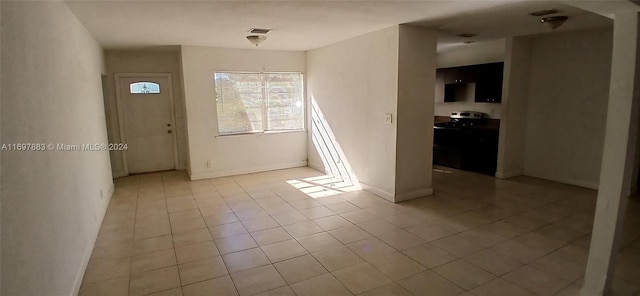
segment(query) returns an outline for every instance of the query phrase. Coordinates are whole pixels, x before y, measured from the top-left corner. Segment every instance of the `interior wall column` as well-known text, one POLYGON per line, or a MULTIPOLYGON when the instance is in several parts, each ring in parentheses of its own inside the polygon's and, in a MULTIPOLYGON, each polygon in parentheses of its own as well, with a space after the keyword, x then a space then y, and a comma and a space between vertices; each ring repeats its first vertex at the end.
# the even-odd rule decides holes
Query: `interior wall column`
POLYGON ((609 97, 604 148, 600 176, 600 181, 591 243, 583 287, 581 291, 581 296, 602 295, 607 295, 610 291, 619 245, 632 175, 637 138, 640 83, 638 72, 640 59, 638 50, 639 18, 638 12, 616 13, 614 23, 613 47, 609 97))

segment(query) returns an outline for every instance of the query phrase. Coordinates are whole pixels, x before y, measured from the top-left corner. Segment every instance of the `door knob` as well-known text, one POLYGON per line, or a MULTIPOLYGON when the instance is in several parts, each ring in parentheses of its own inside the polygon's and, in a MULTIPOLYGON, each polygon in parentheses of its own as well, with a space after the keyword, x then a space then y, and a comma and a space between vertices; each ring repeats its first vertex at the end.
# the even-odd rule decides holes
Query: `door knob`
POLYGON ((172 130, 168 130, 167 133, 170 133, 168 134, 172 133, 172 130))
POLYGON ((171 127, 171 124, 169 123, 166 125, 169 127, 171 127))

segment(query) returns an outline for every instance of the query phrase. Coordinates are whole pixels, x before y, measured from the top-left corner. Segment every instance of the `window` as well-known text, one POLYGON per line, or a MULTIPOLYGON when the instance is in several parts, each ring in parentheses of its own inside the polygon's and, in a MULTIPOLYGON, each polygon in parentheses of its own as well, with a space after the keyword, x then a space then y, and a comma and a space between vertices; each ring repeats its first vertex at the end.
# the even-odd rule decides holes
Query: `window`
POLYGON ((130 84, 130 93, 133 94, 159 94, 160 92, 160 88, 159 84, 152 82, 136 82, 130 84))
POLYGON ((267 131, 300 130, 304 128, 304 115, 305 111, 301 73, 248 73, 216 72, 215 77, 216 102, 219 134, 223 135, 247 133, 255 133, 267 131))

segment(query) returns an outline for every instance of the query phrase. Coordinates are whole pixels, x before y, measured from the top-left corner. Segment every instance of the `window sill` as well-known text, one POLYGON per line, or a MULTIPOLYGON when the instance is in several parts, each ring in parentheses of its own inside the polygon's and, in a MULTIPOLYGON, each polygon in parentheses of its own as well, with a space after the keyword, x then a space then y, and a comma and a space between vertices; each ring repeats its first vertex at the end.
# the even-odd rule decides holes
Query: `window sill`
POLYGON ((227 138, 233 137, 254 136, 258 136, 274 134, 293 133, 305 133, 308 131, 305 129, 300 129, 298 130, 286 130, 268 131, 262 132, 242 133, 219 135, 215 136, 215 138, 227 138))

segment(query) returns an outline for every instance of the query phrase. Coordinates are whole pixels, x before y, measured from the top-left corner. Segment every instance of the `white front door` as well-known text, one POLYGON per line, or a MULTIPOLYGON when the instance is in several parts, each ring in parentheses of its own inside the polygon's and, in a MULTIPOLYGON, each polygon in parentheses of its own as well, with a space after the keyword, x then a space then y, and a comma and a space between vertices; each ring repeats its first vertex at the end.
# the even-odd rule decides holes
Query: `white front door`
POLYGON ((121 116, 121 122, 124 142, 129 146, 126 152, 126 160, 129 173, 149 172, 175 169, 174 152, 175 142, 174 125, 172 111, 173 100, 170 80, 170 76, 136 77, 118 77, 119 89, 119 100, 121 116))

